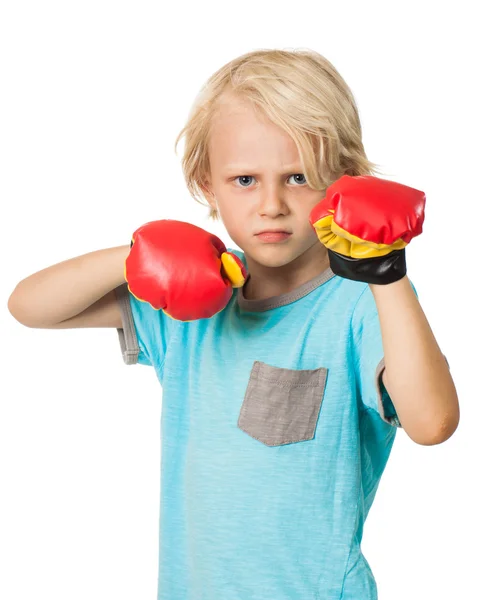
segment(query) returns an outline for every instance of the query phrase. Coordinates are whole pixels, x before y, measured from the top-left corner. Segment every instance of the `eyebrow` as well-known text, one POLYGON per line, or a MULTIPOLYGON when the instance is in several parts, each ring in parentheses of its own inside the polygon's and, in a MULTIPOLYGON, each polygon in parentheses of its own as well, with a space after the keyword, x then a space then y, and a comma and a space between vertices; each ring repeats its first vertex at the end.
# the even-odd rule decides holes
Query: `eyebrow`
MULTIPOLYGON (((235 171, 241 173, 254 173, 258 171, 258 168, 252 167, 248 165, 229 164, 223 167, 223 171, 235 171)), ((284 166, 282 172, 285 173, 291 172, 296 173, 302 172, 304 170, 302 165, 294 163, 294 164, 284 166)))

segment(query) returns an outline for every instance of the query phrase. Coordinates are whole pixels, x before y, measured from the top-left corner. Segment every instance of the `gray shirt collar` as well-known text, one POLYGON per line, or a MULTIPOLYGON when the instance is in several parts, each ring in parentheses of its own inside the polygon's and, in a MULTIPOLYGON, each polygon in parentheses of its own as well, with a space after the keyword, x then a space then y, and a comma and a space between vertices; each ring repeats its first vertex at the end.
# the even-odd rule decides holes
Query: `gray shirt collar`
POLYGON ((245 311, 258 312, 266 311, 275 308, 281 307, 296 301, 307 295, 335 276, 330 267, 329 267, 320 274, 290 292, 264 299, 252 300, 246 299, 243 294, 243 287, 237 289, 237 298, 238 306, 245 311))

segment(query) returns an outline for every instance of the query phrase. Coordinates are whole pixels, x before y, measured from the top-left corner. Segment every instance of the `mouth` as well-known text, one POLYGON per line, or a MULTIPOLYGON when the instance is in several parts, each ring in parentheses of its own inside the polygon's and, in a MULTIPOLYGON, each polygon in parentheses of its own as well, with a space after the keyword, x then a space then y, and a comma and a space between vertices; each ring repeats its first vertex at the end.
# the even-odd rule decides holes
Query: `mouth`
POLYGON ((277 243, 285 241, 291 237, 292 233, 285 230, 266 230, 255 235, 261 241, 267 243, 277 243))

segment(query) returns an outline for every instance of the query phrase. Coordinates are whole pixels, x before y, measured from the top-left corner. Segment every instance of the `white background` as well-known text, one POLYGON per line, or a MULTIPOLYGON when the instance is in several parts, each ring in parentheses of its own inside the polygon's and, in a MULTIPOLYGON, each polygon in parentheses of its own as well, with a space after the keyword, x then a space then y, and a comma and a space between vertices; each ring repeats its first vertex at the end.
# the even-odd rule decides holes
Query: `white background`
POLYGON ((0 16, 0 185, 2 230, 0 428, 0 597, 6 600, 48 599, 151 600, 156 598, 161 388, 151 368, 123 364, 116 329, 35 330, 20 325, 7 310, 8 297, 19 280, 49 265, 93 250, 129 243, 132 232, 145 221, 175 217, 207 228, 232 245, 222 226, 207 220, 208 211, 189 197, 180 169, 182 143, 176 156, 172 147, 199 88, 214 71, 234 57, 257 48, 310 48, 321 52, 335 65, 355 94, 362 121, 364 143, 369 158, 382 166, 388 177, 427 192, 425 231, 407 250, 408 271, 440 347, 449 360, 461 403, 461 423, 455 435, 443 445, 423 448, 400 432, 365 529, 363 550, 374 572, 381 600, 500 598, 498 574, 499 513, 497 496, 499 395, 498 310, 498 161, 499 157, 498 32, 492 2, 259 2, 186 2, 176 9, 171 3, 142 1, 30 2, 4 2, 0 16))

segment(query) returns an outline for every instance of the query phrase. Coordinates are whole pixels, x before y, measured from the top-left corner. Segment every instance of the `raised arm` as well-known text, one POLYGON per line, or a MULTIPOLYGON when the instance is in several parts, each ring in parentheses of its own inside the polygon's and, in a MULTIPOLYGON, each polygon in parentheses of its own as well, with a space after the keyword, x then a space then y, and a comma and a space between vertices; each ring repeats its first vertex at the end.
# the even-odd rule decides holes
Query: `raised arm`
POLYGON ((130 250, 129 244, 90 252, 64 261, 48 267, 29 276, 19 282, 9 297, 8 308, 13 317, 19 322, 27 327, 56 329, 94 327, 106 327, 119 328, 123 325, 114 289, 125 282, 124 265, 130 250))

